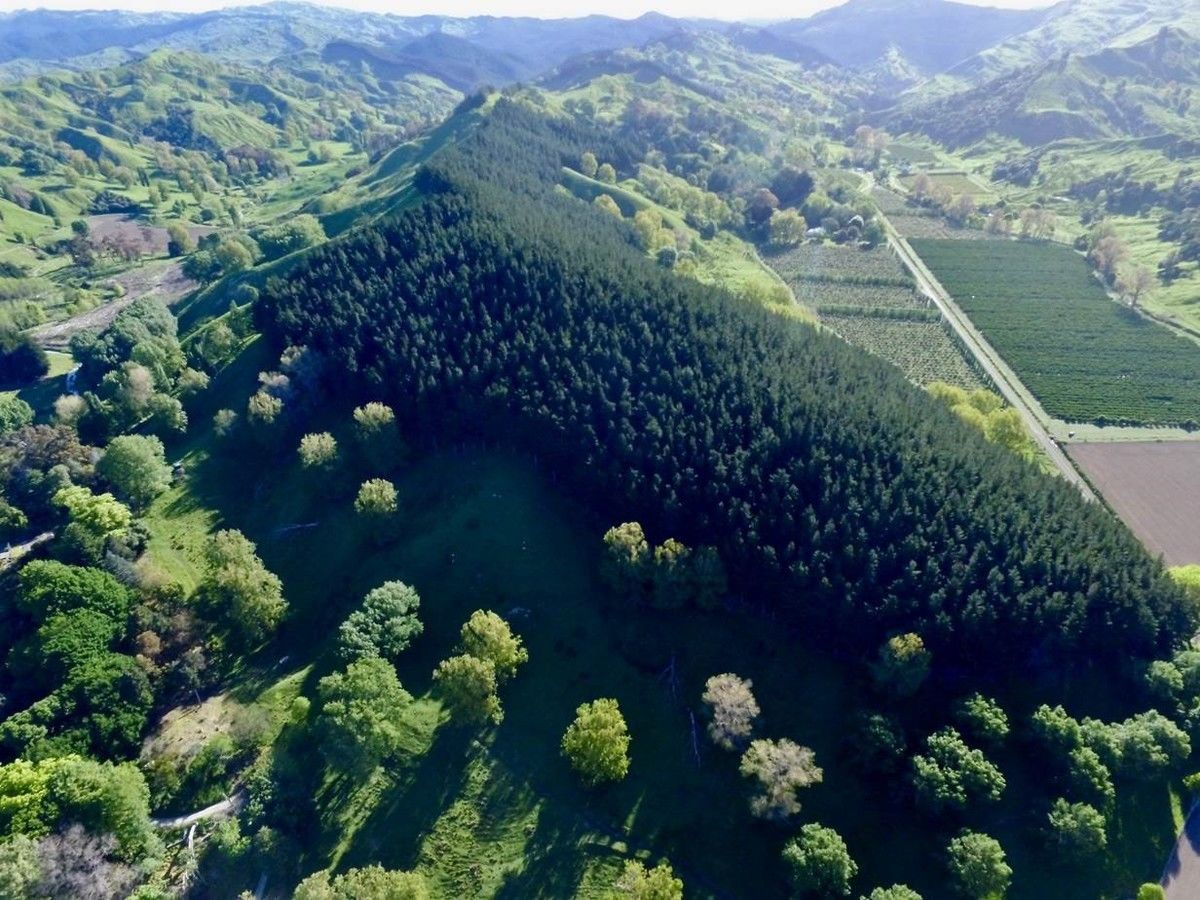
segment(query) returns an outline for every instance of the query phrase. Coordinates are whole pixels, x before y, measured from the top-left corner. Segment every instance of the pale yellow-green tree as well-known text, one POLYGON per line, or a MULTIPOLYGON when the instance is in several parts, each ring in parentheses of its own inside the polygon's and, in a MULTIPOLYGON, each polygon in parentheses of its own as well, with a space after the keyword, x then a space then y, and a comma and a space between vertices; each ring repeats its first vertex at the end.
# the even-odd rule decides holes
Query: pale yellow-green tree
POLYGON ((578 707, 575 719, 567 729, 562 740, 562 751, 587 786, 594 787, 606 782, 620 781, 627 775, 630 763, 629 753, 630 739, 627 726, 616 699, 602 698, 578 707))

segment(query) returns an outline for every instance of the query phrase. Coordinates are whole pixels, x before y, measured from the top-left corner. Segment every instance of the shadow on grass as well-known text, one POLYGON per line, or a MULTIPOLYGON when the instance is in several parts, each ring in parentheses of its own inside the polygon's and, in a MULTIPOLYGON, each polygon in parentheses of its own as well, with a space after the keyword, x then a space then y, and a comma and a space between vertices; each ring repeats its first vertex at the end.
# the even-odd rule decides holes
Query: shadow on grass
POLYGON ((524 865, 519 872, 507 876, 494 895, 499 900, 527 900, 531 898, 545 898, 549 900, 575 896, 584 871, 587 854, 579 851, 590 836, 590 830, 577 820, 572 823, 554 814, 544 805, 539 812, 536 826, 525 846, 524 865))
POLYGON ((408 870, 415 867, 422 843, 444 811, 461 792, 465 778, 465 763, 472 753, 473 731, 457 728, 444 728, 439 731, 432 748, 416 765, 399 773, 393 786, 384 792, 375 808, 361 824, 340 860, 338 868, 345 869, 377 863, 387 868, 408 870))

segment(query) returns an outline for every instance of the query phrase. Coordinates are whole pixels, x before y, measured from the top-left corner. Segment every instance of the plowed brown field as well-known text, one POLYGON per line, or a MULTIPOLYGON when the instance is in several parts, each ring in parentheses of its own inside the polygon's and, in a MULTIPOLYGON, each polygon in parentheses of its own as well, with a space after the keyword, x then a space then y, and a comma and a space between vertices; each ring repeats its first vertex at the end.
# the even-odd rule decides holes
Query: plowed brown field
POLYGON ((1168 441, 1160 442, 1081 443, 1068 446, 1068 453, 1110 505, 1153 554, 1162 554, 1168 566, 1200 563, 1200 441, 1168 441))

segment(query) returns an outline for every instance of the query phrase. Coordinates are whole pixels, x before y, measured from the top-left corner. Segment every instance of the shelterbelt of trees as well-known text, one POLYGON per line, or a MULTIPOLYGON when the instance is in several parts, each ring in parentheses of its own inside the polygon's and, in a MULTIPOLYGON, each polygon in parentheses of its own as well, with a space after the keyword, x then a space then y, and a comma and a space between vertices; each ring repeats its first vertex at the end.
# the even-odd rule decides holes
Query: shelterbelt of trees
POLYGON ((270 284, 259 307, 260 322, 280 344, 306 345, 329 357, 347 392, 395 399, 412 429, 516 443, 541 455, 574 489, 614 522, 637 518, 649 532, 718 546, 738 587, 861 648, 874 645, 889 632, 919 630, 941 663, 969 660, 976 674, 1123 667, 1169 653, 1196 631, 1197 609, 1123 526, 1065 484, 985 441, 894 370, 822 332, 662 271, 637 250, 629 227, 554 189, 561 167, 588 151, 619 163, 623 152, 609 141, 511 100, 502 100, 469 138, 440 153, 417 177, 427 197, 417 208, 316 251, 284 281, 270 284))

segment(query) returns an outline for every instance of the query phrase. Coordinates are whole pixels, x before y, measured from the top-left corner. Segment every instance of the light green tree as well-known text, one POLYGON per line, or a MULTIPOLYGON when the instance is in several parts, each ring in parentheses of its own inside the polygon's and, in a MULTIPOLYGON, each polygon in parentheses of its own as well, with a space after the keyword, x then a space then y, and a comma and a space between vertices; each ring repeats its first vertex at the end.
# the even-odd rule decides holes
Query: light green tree
POLYGON ((431 895, 424 877, 417 873, 386 870, 376 864, 367 867, 351 869, 334 877, 327 871, 317 872, 303 880, 295 889, 292 900, 430 900, 431 895))
POLYGON ((278 577, 267 570, 255 553, 255 545, 236 530, 224 530, 216 533, 210 540, 206 550, 208 570, 197 591, 201 606, 227 625, 231 635, 244 645, 253 645, 266 639, 276 628, 286 612, 287 604, 282 595, 282 585, 278 577))
POLYGON ((171 469, 166 463, 163 443, 155 436, 127 435, 114 438, 108 445, 103 456, 97 465, 97 473, 112 486, 118 495, 136 508, 143 508, 171 485, 171 469))
POLYGON ((326 473, 338 462, 338 447, 337 442, 333 435, 327 432, 306 434, 301 440, 298 451, 302 466, 306 469, 326 473))
POLYGON ((321 679, 318 685, 318 695, 321 702, 319 720, 324 737, 320 747, 332 767, 360 775, 370 772, 383 760, 396 754, 402 747, 405 710, 413 699, 401 686, 392 664, 378 657, 365 657, 349 665, 344 672, 335 673, 321 679))
POLYGON ((662 861, 653 868, 649 868, 642 863, 634 860, 628 860, 620 877, 614 886, 611 900, 621 900, 626 897, 632 900, 683 900, 683 881, 676 877, 668 862, 662 861))
POLYGON ((470 655, 493 663, 497 681, 503 682, 515 675, 519 667, 528 661, 529 655, 519 636, 513 634, 508 623, 494 612, 476 610, 461 628, 462 649, 470 655))
POLYGON ((385 519, 397 513, 397 492, 392 482, 378 477, 364 482, 360 487, 354 503, 354 508, 357 513, 365 518, 376 521, 385 519))
POLYGON ((627 726, 617 701, 611 698, 601 698, 577 707, 575 719, 567 729, 562 740, 562 751, 587 786, 594 787, 605 782, 618 781, 624 778, 628 772, 630 761, 628 753, 630 742, 627 726))
POLYGON ((453 718, 465 724, 500 723, 503 719, 503 711, 497 692, 498 687, 494 663, 465 653, 442 661, 433 673, 434 685, 437 692, 446 702, 453 718))
POLYGON ((964 830, 961 834, 950 841, 948 849, 948 864, 953 884, 959 893, 970 900, 1001 900, 1007 892, 1013 871, 1006 861, 1005 853, 998 841, 988 835, 964 830))

